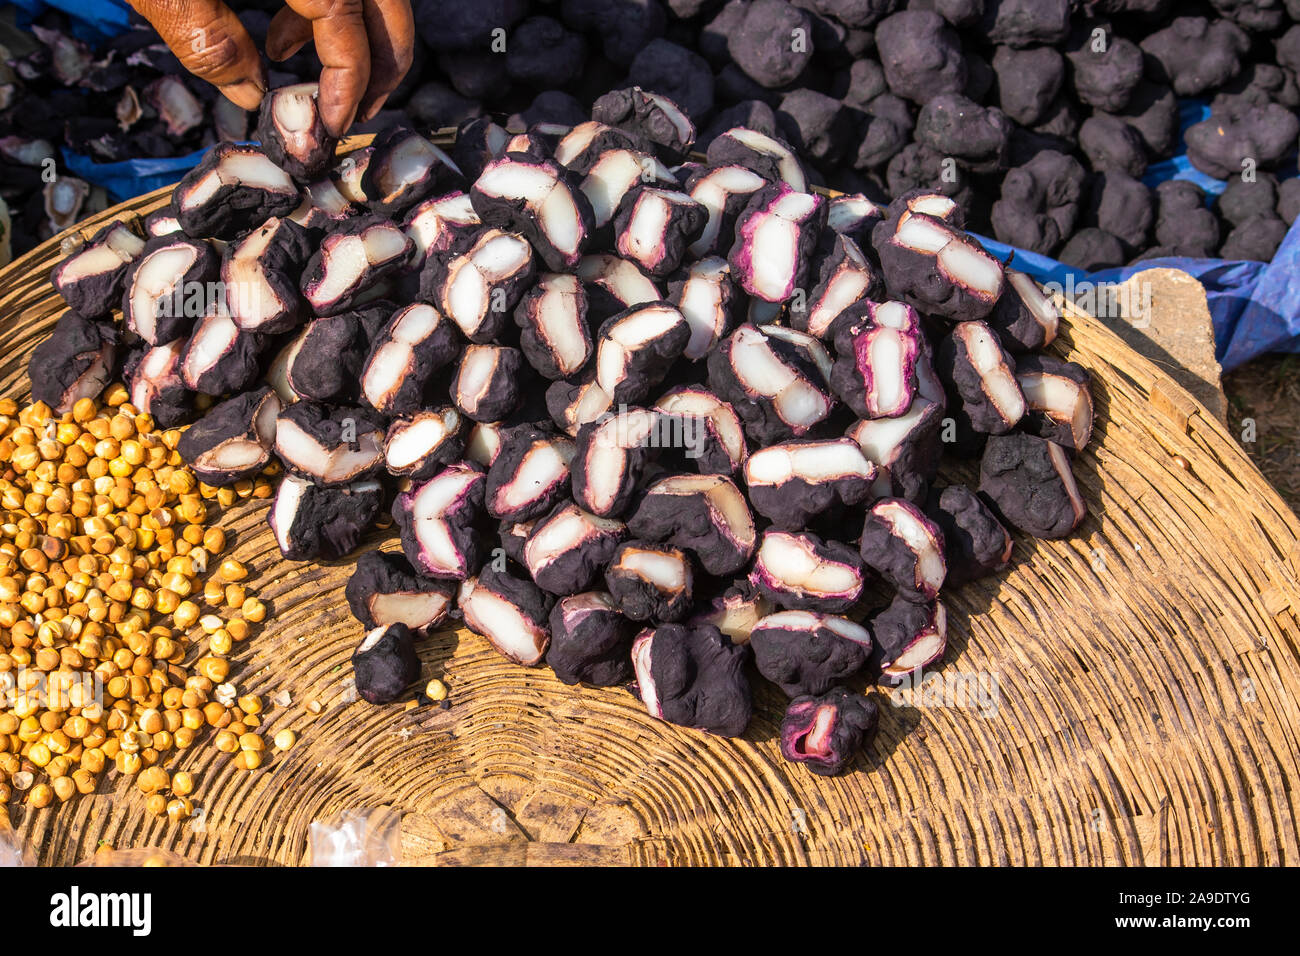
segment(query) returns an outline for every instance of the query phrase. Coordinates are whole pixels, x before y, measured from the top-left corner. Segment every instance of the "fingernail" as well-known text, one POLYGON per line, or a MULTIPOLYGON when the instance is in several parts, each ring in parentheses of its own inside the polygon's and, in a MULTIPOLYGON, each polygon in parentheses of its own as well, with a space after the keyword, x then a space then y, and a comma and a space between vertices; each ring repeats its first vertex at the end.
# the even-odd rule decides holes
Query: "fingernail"
POLYGON ((387 101, 389 94, 384 94, 373 101, 371 105, 363 108, 359 116, 359 121, 364 123, 373 119, 381 110, 387 101))
POLYGON ((265 93, 265 87, 256 81, 252 79, 221 86, 220 91, 232 102, 246 111, 254 111, 258 109, 265 93))
POLYGON ((327 108, 322 110, 322 118, 327 130, 333 136, 340 139, 347 135, 348 131, 355 121, 355 113, 327 108))
POLYGON ((268 40, 266 51, 268 57, 278 62, 283 61, 288 59, 300 51, 305 45, 305 41, 296 43, 289 46, 283 46, 279 43, 268 40))

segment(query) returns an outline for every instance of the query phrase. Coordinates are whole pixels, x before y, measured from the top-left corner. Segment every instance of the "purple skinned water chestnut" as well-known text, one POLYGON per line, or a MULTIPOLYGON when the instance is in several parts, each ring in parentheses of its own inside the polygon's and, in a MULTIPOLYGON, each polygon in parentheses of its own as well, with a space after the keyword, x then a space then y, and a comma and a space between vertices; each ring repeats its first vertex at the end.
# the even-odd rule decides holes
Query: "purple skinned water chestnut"
POLYGON ((277 433, 278 417, 282 408, 279 398, 269 386, 242 393, 215 405, 197 422, 184 431, 176 450, 200 480, 213 485, 226 486, 255 475, 270 461, 277 433))
POLYGON ((874 737, 878 721, 878 706, 873 699, 841 687, 833 687, 824 694, 799 696, 790 702, 781 724, 780 744, 783 756, 789 761, 805 766, 815 774, 832 777, 842 772, 860 749, 869 744, 874 737))
POLYGON ((88 318, 100 318, 121 305, 125 281, 131 265, 145 250, 145 241, 122 222, 113 222, 104 227, 91 238, 81 250, 61 261, 51 274, 51 283, 72 310, 88 318))
POLYGON ((511 661, 528 666, 538 665, 545 655, 549 641, 549 615, 555 600, 526 578, 516 576, 507 570, 498 570, 489 563, 478 576, 464 581, 459 592, 458 605, 470 630, 486 638, 498 652, 511 661))
POLYGON ((590 591, 563 597, 557 600, 549 616, 551 639, 546 655, 546 662, 560 680, 568 684, 584 683, 596 686, 617 686, 632 680, 631 645, 636 632, 636 626, 622 615, 607 592, 590 591))
POLYGON ((874 503, 868 512, 860 540, 860 553, 865 564, 895 587, 900 596, 917 603, 932 602, 937 596, 946 576, 945 546, 942 531, 917 505, 903 499, 885 498, 874 503))
POLYGON ((425 632, 437 627, 445 620, 454 603, 455 587, 451 582, 421 577, 400 552, 387 552, 375 550, 362 553, 358 558, 345 588, 345 595, 353 615, 362 625, 370 629, 400 623, 417 632, 425 632))
POLYGON ((752 692, 744 670, 749 653, 745 646, 735 644, 715 627, 666 624, 643 631, 635 638, 631 653, 636 679, 637 693, 651 716, 679 725, 724 736, 738 736, 744 732, 752 716, 752 692))
POLYGON ((778 611, 757 621, 750 632, 749 640, 759 672, 791 697, 807 694, 820 694, 862 670, 872 649, 871 635, 867 628, 846 618, 806 611, 778 611))
POLYGON ((432 478, 399 494, 393 506, 393 517, 399 528, 404 554, 422 575, 441 579, 462 580, 474 575, 484 559, 484 539, 479 530, 483 515, 483 499, 487 476, 479 469, 462 461, 450 465, 432 478))

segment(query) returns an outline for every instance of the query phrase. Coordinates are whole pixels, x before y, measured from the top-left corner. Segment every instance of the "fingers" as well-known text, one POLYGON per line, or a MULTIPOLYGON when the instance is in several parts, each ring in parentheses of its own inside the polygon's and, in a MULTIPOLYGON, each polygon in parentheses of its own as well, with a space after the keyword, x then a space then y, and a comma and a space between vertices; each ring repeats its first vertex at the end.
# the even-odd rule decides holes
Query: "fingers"
POLYGON ((369 37, 371 56, 371 77, 369 86, 359 108, 359 120, 364 121, 371 119, 383 106, 388 96, 399 84, 411 66, 414 46, 414 21, 409 0, 365 0, 364 17, 369 37))
POLYGON ((217 86, 226 97, 245 110, 257 110, 266 90, 264 66, 253 41, 236 16, 221 0, 129 0, 132 6, 151 23, 185 68, 195 75, 217 86))
POLYGON ((266 53, 272 60, 283 61, 296 54, 307 43, 312 39, 312 23, 289 7, 284 7, 277 12, 272 19, 268 29, 266 45, 266 53))
POLYGON ((318 103, 323 123, 332 135, 343 136, 352 124, 370 81, 371 58, 362 0, 288 0, 288 6, 311 23, 316 52, 323 66, 318 103))

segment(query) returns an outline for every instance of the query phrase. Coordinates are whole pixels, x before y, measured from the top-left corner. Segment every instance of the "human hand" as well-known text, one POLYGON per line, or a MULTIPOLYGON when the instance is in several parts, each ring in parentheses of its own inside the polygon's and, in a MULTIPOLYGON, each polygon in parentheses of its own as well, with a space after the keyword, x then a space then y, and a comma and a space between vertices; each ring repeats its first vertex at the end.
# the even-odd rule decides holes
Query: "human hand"
MULTIPOLYGON (((278 61, 286 59, 313 40, 321 63, 319 107, 325 126, 333 135, 342 136, 357 118, 364 122, 377 113, 410 67, 413 53, 414 23, 409 0, 289 0, 272 20, 267 37, 267 55, 278 61)), ((266 91, 266 68, 255 45, 234 12, 221 0, 127 0, 153 26, 188 71, 216 86, 231 101, 245 110, 257 110, 266 91)))

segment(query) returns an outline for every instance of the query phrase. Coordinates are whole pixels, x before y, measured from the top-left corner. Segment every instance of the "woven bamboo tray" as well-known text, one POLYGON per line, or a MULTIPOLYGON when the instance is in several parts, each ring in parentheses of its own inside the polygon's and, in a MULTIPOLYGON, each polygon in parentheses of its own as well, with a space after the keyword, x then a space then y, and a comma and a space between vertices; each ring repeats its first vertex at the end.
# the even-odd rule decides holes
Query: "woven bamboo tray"
MULTIPOLYGON (((656 722, 626 691, 566 687, 545 670, 510 665, 468 631, 441 632, 422 644, 425 674, 448 682, 450 709, 346 703, 349 659, 360 633, 342 596, 350 565, 283 561, 265 522, 266 502, 241 502, 221 519, 273 615, 236 658, 235 681, 244 693, 290 692, 292 704, 269 709, 268 731, 293 728, 300 743, 256 772, 239 771, 211 746, 196 746, 169 765, 196 774, 203 825, 173 825, 145 814, 143 797, 130 782, 110 773, 98 793, 43 812, 11 804, 15 825, 44 863, 69 864, 88 858, 102 841, 115 847, 164 847, 202 863, 300 864, 306 860, 309 822, 349 808, 389 806, 402 811, 403 862, 458 864, 1291 864, 1300 863, 1300 706, 1300 524, 1221 424, 1174 381, 1090 317, 1072 310, 1056 351, 1092 370, 1097 411, 1095 441, 1075 467, 1091 513, 1074 536, 1058 543, 1018 537, 1010 571, 947 593, 949 648, 943 674, 985 675, 998 681, 998 707, 882 708, 881 730, 873 749, 842 777, 824 780, 782 761, 776 739, 783 703, 775 691, 759 691, 756 717, 743 740, 718 739, 656 722), (315 718, 302 708, 312 698, 325 705, 315 718)), ((63 309, 47 278, 61 254, 59 236, 0 271, 0 396, 27 397, 27 359, 63 309)), ((108 220, 140 218, 168 201, 165 189, 107 211, 78 227, 87 237, 108 220)))

